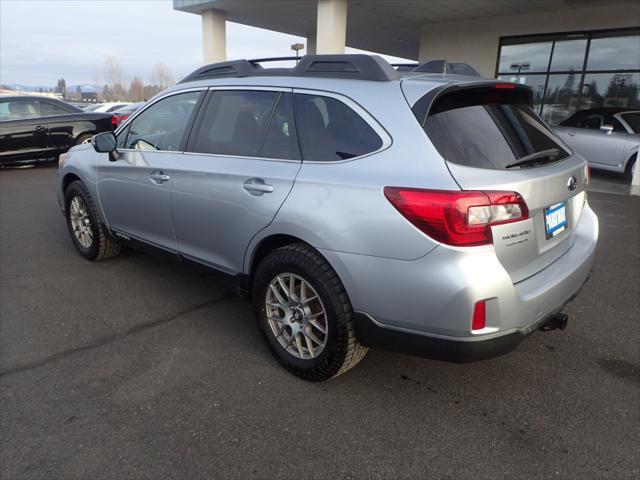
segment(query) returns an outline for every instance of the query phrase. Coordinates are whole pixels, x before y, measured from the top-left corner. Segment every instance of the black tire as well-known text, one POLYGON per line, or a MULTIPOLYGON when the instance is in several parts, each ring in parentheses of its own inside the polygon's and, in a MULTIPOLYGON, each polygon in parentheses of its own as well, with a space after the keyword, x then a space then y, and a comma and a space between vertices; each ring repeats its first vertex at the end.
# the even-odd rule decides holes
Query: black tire
POLYGON ((627 163, 625 170, 625 177, 630 181, 632 180, 633 172, 633 167, 637 160, 637 153, 631 157, 627 163))
POLYGON ((356 338, 354 322, 354 314, 350 301, 343 285, 336 273, 319 253, 302 242, 282 247, 272 252, 263 259, 256 270, 253 283, 252 296, 259 329, 274 357, 290 372, 305 380, 314 381, 323 381, 342 374, 357 364, 364 356, 368 349, 360 345, 356 338), (268 322, 265 302, 268 286, 275 277, 283 273, 290 273, 300 276, 312 286, 320 298, 325 309, 328 326, 328 337, 325 347, 317 357, 309 359, 296 358, 284 348, 277 339, 268 322))
POLYGON ((71 182, 65 191, 65 216, 70 236, 76 248, 83 257, 92 261, 99 261, 117 256, 121 250, 121 246, 110 236, 101 222, 97 209, 89 193, 84 185, 79 181, 71 182), (71 203, 74 197, 79 197, 86 209, 90 222, 89 227, 93 235, 92 241, 89 246, 83 246, 77 238, 72 225, 71 216, 71 203))
POLYGON ((93 137, 95 135, 91 134, 82 134, 78 136, 75 141, 74 146, 77 145, 81 144, 86 140, 93 137))

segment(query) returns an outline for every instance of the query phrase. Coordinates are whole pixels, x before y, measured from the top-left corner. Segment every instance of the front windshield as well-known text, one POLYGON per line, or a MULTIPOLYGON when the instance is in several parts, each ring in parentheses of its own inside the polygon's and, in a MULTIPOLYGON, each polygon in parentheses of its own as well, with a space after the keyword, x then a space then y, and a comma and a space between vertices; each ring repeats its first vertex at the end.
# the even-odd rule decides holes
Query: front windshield
POLYGON ((640 112, 631 112, 622 114, 620 115, 623 119, 632 130, 636 134, 640 133, 640 112))

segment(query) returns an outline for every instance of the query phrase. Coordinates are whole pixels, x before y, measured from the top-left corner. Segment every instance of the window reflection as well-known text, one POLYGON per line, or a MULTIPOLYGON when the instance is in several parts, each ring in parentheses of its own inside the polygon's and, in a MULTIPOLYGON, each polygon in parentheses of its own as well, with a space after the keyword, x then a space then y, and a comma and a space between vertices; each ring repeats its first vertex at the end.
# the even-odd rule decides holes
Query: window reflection
POLYGON ((612 74, 588 74, 585 76, 582 96, 582 109, 601 107, 615 107, 640 108, 639 96, 640 90, 640 73, 614 73, 612 74))
POLYGON ((502 79, 532 86, 534 107, 546 122, 552 125, 558 124, 579 109, 606 107, 640 108, 639 92, 640 86, 640 35, 637 30, 626 29, 616 32, 572 34, 529 37, 529 41, 523 38, 521 44, 501 45, 498 73, 502 79))
POLYGON ((569 74, 553 74, 549 76, 546 92, 544 96, 544 104, 541 116, 548 123, 552 125, 558 124, 567 118, 578 109, 578 91, 580 79, 580 74, 573 72, 569 74))
POLYGON ((581 39, 577 40, 558 41, 555 43, 550 71, 557 71, 582 70, 584 64, 584 60, 587 42, 587 39, 581 39))
POLYGON ((628 36, 601 38, 596 38, 592 39, 589 51, 589 56, 587 66, 587 70, 640 70, 640 35, 632 35, 628 36))
POLYGON ((517 73, 518 67, 514 65, 529 64, 528 68, 522 68, 522 72, 544 72, 547 70, 551 51, 552 42, 545 42, 543 43, 535 43, 515 45, 506 45, 502 47, 500 56, 499 69, 500 73, 517 73))

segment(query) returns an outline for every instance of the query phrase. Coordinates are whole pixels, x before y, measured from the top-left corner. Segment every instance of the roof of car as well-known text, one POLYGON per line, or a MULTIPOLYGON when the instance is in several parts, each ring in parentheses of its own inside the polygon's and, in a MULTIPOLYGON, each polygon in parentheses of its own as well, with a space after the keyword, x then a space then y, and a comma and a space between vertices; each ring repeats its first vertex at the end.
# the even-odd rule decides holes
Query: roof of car
POLYGON ((581 110, 576 112, 569 118, 576 118, 591 115, 599 114, 608 115, 612 115, 617 113, 637 111, 639 110, 637 108, 619 107, 600 107, 596 108, 581 110))

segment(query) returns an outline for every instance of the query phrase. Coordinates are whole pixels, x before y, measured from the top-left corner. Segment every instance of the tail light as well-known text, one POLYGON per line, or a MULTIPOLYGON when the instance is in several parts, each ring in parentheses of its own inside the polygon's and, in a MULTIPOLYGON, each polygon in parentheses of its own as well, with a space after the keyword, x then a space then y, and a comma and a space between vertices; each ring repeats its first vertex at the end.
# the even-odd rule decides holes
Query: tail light
POLYGON ((118 126, 119 121, 118 117, 116 115, 112 115, 111 122, 111 123, 114 128, 118 126))
POLYGON ((592 169, 591 165, 587 164, 586 169, 586 174, 587 186, 591 185, 592 177, 592 169))
POLYGON ((463 191, 429 190, 395 187, 384 187, 384 194, 393 206, 412 224, 435 240, 453 246, 475 246, 493 243, 491 231, 492 226, 524 220, 528 218, 529 212, 524 200, 517 192, 497 191, 463 191))

